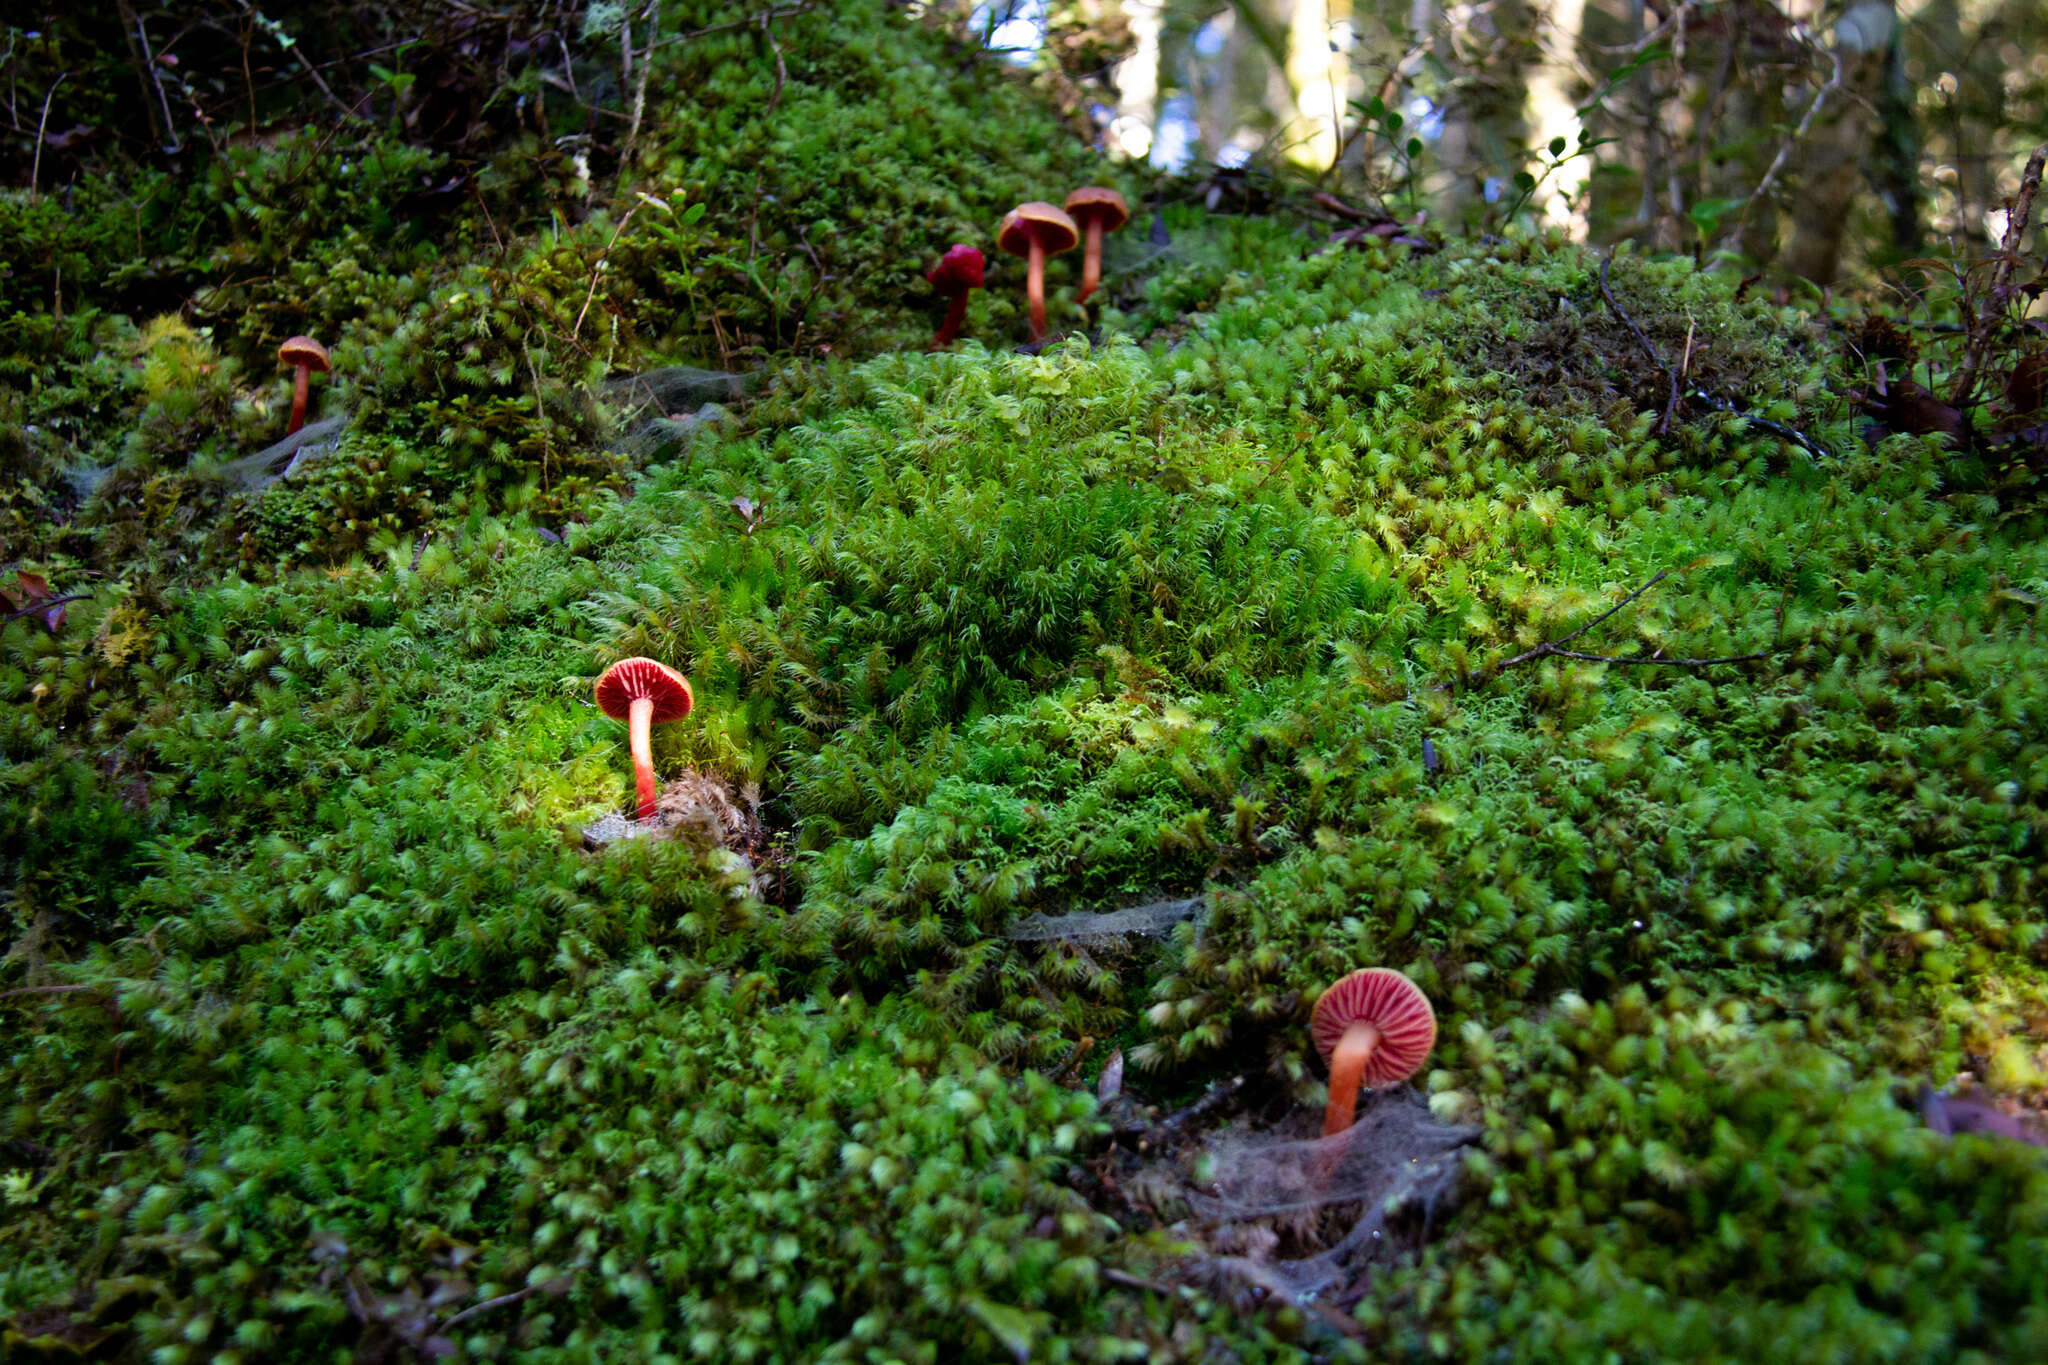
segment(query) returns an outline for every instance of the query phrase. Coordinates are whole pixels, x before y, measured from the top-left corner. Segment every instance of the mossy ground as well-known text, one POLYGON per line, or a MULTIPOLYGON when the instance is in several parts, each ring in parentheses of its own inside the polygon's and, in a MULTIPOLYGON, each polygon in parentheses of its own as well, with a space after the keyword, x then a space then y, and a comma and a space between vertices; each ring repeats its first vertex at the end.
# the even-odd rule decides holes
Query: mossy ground
MULTIPOLYGON (((1028 355, 978 343, 924 355, 908 322, 869 360, 784 371, 733 429, 703 429, 683 457, 636 472, 604 467, 604 413, 567 361, 520 386, 503 339, 570 325, 500 278, 442 281, 359 385, 362 444, 334 458, 372 518, 423 468, 446 471, 402 519, 351 529, 306 484, 221 504, 258 538, 244 577, 178 572, 161 543, 85 548, 30 489, 48 568, 151 566, 89 587, 60 632, 19 616, 0 632, 0 823, 14 940, 0 978, 8 1107, 0 1113, 0 1308, 16 1348, 181 1360, 382 1358, 436 1349, 527 1359, 1721 1358, 2026 1359, 2048 1357, 2048 1167, 2031 1147, 1922 1130, 1903 1100, 1967 1067, 2008 1093, 2039 1089, 2048 1011, 2041 882, 2048 839, 2048 547, 1933 440, 1867 442, 1807 326, 1677 262, 1616 261, 1613 288, 1652 337, 1694 336, 1703 375, 1833 452, 1822 459, 1725 412, 1697 411, 1660 436, 1638 357, 1578 341, 1602 317, 1597 258, 1557 242, 1318 253, 1281 223, 1169 211, 1172 249, 1121 278, 1105 328, 1028 355), (1405 969, 1437 1000, 1442 1041, 1423 1081, 1440 1116, 1484 1125, 1457 1210, 1419 1257, 1372 1282, 1349 1338, 1308 1313, 1132 1287, 1177 1276, 1171 1233, 1118 1225, 1068 1178, 1104 1133, 1093 1099, 1052 1079, 1084 1035, 1125 1046, 1132 1088, 1163 1099, 1239 1073, 1264 1107, 1321 1100, 1307 1013, 1329 981, 1368 963, 1405 969), (668 840, 584 850, 574 832, 631 790, 620 730, 589 703, 602 664, 639 652, 689 672, 697 713, 656 733, 657 767, 759 783, 794 870, 772 894, 729 852, 668 840), (1205 925, 1109 960, 1003 936, 1021 915, 1206 892, 1205 925), (1585 625, 1664 574, 1570 648, 1626 659, 1762 657, 1706 666, 1512 658, 1585 625), (518 429, 497 448, 421 411, 462 389, 518 429), (462 315, 474 283, 534 317, 462 315), (1491 365, 1513 347, 1551 357, 1558 374, 1491 365)), ((237 419, 94 361, 90 346, 46 373, 114 441, 160 420, 219 435, 237 419)), ((133 451, 131 511, 167 473, 133 451)), ((512 269, 591 278, 538 248, 512 269)), ((196 340, 158 364, 218 375, 196 340)))

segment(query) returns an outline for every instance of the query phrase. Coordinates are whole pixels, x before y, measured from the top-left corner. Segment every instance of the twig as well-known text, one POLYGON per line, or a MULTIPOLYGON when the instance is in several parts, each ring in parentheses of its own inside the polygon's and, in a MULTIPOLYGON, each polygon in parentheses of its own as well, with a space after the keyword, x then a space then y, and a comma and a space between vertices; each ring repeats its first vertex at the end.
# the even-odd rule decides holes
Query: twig
POLYGON ((296 57, 300 66, 331 103, 340 110, 345 119, 357 117, 357 106, 352 106, 340 100, 316 67, 308 61, 300 45, 294 44, 292 51, 296 57))
POLYGON ((68 77, 69 71, 60 73, 47 92, 43 104, 37 132, 36 145, 32 166, 30 203, 32 207, 39 202, 38 186, 40 161, 51 103, 56 89, 68 77))
POLYGON ((1832 459, 1834 453, 1827 445, 1786 424, 1758 416, 1725 399, 1701 389, 1695 389, 1690 395, 1693 399, 1741 418, 1752 425, 1772 433, 1820 458, 1832 459))
POLYGON ((1324 191, 1318 191, 1311 197, 1316 204, 1333 214, 1359 222, 1368 222, 1372 218, 1366 212, 1353 207, 1334 195, 1324 191))
POLYGON ((638 211, 648 200, 644 195, 623 216, 591 267, 589 282, 586 297, 573 325, 570 337, 571 343, 576 343, 580 335, 580 326, 593 300, 602 269, 617 241, 638 211))
POLYGON ((776 85, 764 112, 764 117, 772 116, 776 109, 783 94, 787 75, 782 48, 772 32, 773 11, 764 11, 759 19, 760 28, 773 53, 776 70, 776 85))
POLYGON ((101 990, 100 987, 88 984, 71 984, 22 987, 0 992, 0 1000, 26 996, 51 995, 101 990))
POLYGON ((1140 1138, 1140 1147, 1158 1146, 1191 1123, 1225 1104, 1237 1094, 1244 1084, 1243 1076, 1236 1076, 1212 1086, 1201 1098, 1145 1129, 1140 1138))
MULTIPOLYGON (((1680 374, 1670 366, 1640 328, 1621 306, 1609 287, 1608 273, 1612 255, 1602 259, 1601 288, 1605 301, 1628 328, 1648 355, 1666 374, 1671 389, 1665 409, 1656 429, 1659 435, 1667 434, 1677 409, 1680 391, 1680 374)), ((1757 416, 1726 399, 1700 388, 1693 391, 1691 397, 1707 405, 1743 418, 1752 425, 1771 432, 1821 458, 1833 458, 1833 452, 1824 444, 1787 425, 1757 416)), ((1692 347, 1692 329, 1689 323, 1685 362, 1689 369, 1692 347)))
POLYGON ((2048 144, 2037 148, 2027 162, 2017 196, 2008 204, 2008 217, 1991 285, 1984 295, 1978 314, 1970 329, 1970 336, 1949 403, 1960 411, 1967 411, 1992 339, 1996 317, 2008 302, 2012 273, 2019 260, 2034 203, 2048 159, 2048 144))
POLYGON ((0 619, 10 620, 15 618, 45 611, 50 607, 70 602, 89 599, 90 594, 73 594, 43 599, 5 614, 0 619))
POLYGON ((1770 651, 1733 656, 1722 656, 1710 658, 1676 658, 1657 656, 1608 656, 1558 649, 1538 649, 1539 656, 1563 657, 1577 660, 1619 665, 1663 665, 1700 667, 1760 660, 1771 657, 1770 651))
POLYGON ((446 1334, 463 1322, 490 1310, 516 1303, 549 1288, 555 1282, 534 1285, 481 1302, 450 1317, 440 1324, 439 1332, 446 1334))
POLYGON ((1637 666, 1671 666, 1700 667, 1763 660, 1779 650, 1712 658, 1648 656, 1606 656, 1570 650, 1563 647, 1611 618, 1668 576, 1669 570, 1659 572, 1600 615, 1555 641, 1548 641, 1504 661, 1466 674, 1454 684, 1443 684, 1439 691, 1457 685, 1474 686, 1511 667, 1546 657, 1559 657, 1598 663, 1637 666))
POLYGON ((1607 304, 1624 323, 1649 357, 1664 373, 1669 383, 1669 397, 1656 429, 1659 436, 1668 434, 1679 400, 1679 383, 1677 373, 1669 365, 1641 329, 1621 306, 1611 290, 1608 277, 1612 256, 1612 250, 1603 258, 1600 276, 1601 291, 1607 304))
POLYGON ((142 17, 136 14, 135 22, 147 70, 154 85, 162 107, 165 123, 165 135, 170 144, 163 150, 175 153, 181 146, 173 127, 167 98, 157 68, 156 61, 151 49, 142 17))
POLYGON ((159 126, 156 108, 149 103, 148 67, 142 53, 136 42, 135 31, 141 22, 128 0, 117 0, 117 8, 122 20, 122 30, 145 114, 151 126, 151 143, 161 147, 166 134, 159 126))
POLYGON ((480 190, 472 177, 467 185, 485 219, 496 245, 501 262, 507 251, 506 244, 498 229, 480 190))
POLYGON ((643 15, 654 11, 649 21, 648 46, 643 54, 637 82, 633 75, 632 11, 623 12, 621 20, 622 64, 622 88, 631 87, 634 93, 627 136, 619 157, 620 186, 625 184, 635 152, 644 113, 647 86, 652 65, 653 35, 659 23, 658 9, 651 1, 641 9, 643 15))
POLYGON ((1757 185, 1745 200, 1741 212, 1737 217, 1738 224, 1762 196, 1768 191, 1787 162, 1793 149, 1808 133, 1817 114, 1829 96, 1841 89, 1844 77, 1844 62, 1841 49, 1832 49, 1833 72, 1829 79, 1816 94, 1798 125, 1781 146, 1774 159, 1757 185))
POLYGON ((718 33, 746 27, 772 20, 799 16, 811 12, 815 7, 815 0, 804 0, 804 2, 764 12, 763 14, 717 24, 664 39, 650 45, 649 49, 692 40, 718 33))
POLYGON ((1103 1267, 1101 1271, 1102 1277, 1108 1282, 1119 1286, 1157 1294, 1163 1297, 1171 1295, 1172 1291, 1168 1286, 1113 1267, 1103 1267))
MULTIPOLYGON (((1559 645, 1566 644, 1600 625, 1636 600, 1669 575, 1669 570, 1660 570, 1653 577, 1596 618, 1550 644, 1559 645)), ((1536 656, 1539 651, 1532 651, 1528 654, 1509 660, 1507 666, 1519 663, 1536 656)))

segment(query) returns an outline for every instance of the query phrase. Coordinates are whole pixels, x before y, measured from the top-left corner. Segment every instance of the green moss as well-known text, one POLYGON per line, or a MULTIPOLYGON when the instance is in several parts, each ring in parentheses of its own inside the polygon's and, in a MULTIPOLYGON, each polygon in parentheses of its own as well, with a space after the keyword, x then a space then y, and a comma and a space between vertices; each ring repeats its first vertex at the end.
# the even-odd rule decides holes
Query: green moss
MULTIPOLYGON (((108 1354, 306 1359, 418 1346, 462 1310, 530 1289, 453 1332, 467 1354, 524 1358, 1359 1358, 1754 1357, 1767 1343, 1854 1359, 2040 1356, 2048 1186, 2029 1148, 1922 1132, 1899 1100, 1968 1066, 2013 1089, 2039 1083, 2048 992, 2039 886, 2048 844, 2048 689, 2038 636, 2048 554, 1926 441, 1867 443, 1806 332, 1683 263, 1616 261, 1616 297, 1668 354, 1694 337, 1700 380, 1839 452, 1825 462, 1734 414, 1694 405, 1663 431, 1656 373, 1615 334, 1591 255, 1553 241, 1307 254, 1283 224, 1168 214, 1172 248, 1119 282, 1105 336, 1022 355, 976 341, 928 356, 916 310, 845 264, 931 207, 936 245, 992 218, 1018 167, 1067 168, 1058 133, 1001 89, 967 94, 933 35, 843 7, 776 23, 789 71, 779 101, 754 28, 664 48, 703 116, 648 126, 663 193, 440 260, 340 191, 301 229, 249 218, 232 241, 330 251, 240 331, 76 312, 10 333, 2 459, 28 481, 0 505, 69 605, 62 630, 23 615, 0 627, 0 870, 12 943, 0 968, 0 1317, 105 1334, 108 1354), (1436 998, 1444 1029, 1427 1086, 1441 1115, 1482 1125, 1460 1208, 1418 1260, 1372 1283, 1352 1343, 1291 1308, 1240 1318, 1201 1293, 1149 1296, 1111 1269, 1170 1276, 1171 1244, 1115 1226, 1067 1183, 1102 1134, 1091 1101, 1046 1079, 1086 1036, 1126 1046, 1132 1088, 1176 1094, 1232 1072, 1271 1110, 1323 1098, 1305 1026, 1317 992, 1365 963, 1408 970, 1436 998), (655 765, 759 784, 767 829, 743 850, 644 839, 586 851, 579 830, 631 790, 621 728, 591 705, 591 678, 624 654, 660 656, 692 676, 697 712, 655 734, 655 765), (595 384, 616 369, 834 338, 885 353, 778 373, 738 423, 703 425, 675 460, 635 472, 595 384), (252 379, 256 335, 315 315, 343 324, 329 403, 353 416, 341 448, 255 498, 209 483, 208 468, 267 437, 283 388, 252 379), (1203 894, 1204 922, 1126 947, 1011 941, 1019 917, 1203 894), (1018 160, 968 167, 974 108, 1019 123, 1018 160), (827 165, 832 127, 874 167, 871 182, 827 165), (777 200, 753 203, 750 167, 774 169, 777 200)), ((974 315, 998 343, 1012 302, 974 315)), ((396 152, 378 176, 437 170, 396 152)))

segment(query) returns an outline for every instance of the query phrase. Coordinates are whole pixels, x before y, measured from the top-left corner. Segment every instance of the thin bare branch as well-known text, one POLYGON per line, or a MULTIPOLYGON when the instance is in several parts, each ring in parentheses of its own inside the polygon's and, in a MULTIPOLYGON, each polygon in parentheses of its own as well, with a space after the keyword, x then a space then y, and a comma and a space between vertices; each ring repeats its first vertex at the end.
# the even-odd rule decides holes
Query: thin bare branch
POLYGON ((809 13, 815 8, 815 0, 804 0, 804 2, 766 11, 761 14, 718 24, 669 37, 650 45, 650 49, 689 41, 714 34, 752 26, 762 23, 809 13))
POLYGON ((32 206, 39 201, 38 185, 40 162, 51 103, 56 89, 68 77, 69 71, 60 72, 46 93, 37 130, 36 143, 32 166, 30 201, 32 206))
MULTIPOLYGON (((1550 646, 1562 646, 1583 635, 1606 621, 1639 598, 1669 575, 1669 570, 1661 570, 1650 579, 1607 610, 1575 630, 1555 641, 1550 642, 1550 646)), ((1510 660, 1503 667, 1520 663, 1539 654, 1542 647, 1510 660)))
POLYGON ((764 117, 772 115, 778 106, 783 94, 787 78, 787 70, 782 49, 772 30, 772 12, 763 12, 760 21, 760 28, 771 48, 774 57, 776 72, 776 85, 764 112, 764 117))
POLYGON ((1668 657, 1661 654, 1626 656, 1603 655, 1571 650, 1563 647, 1611 618, 1669 576, 1669 570, 1659 572, 1605 611, 1557 640, 1547 641, 1508 659, 1471 672, 1451 683, 1440 685, 1439 691, 1458 686, 1473 687, 1510 668, 1547 657, 1559 657, 1580 661, 1627 666, 1659 666, 1704 667, 1762 660, 1782 651, 1766 651, 1733 656, 1697 657, 1668 657))
POLYGON ((1656 430, 1659 436, 1668 434, 1679 400, 1679 377, 1641 329, 1621 306, 1611 291, 1608 278, 1612 255, 1612 250, 1603 258, 1600 276, 1601 291, 1607 304, 1624 323, 1649 357, 1668 378, 1669 396, 1656 430))
POLYGON ((1745 200, 1741 211, 1736 217, 1736 226, 1771 188, 1787 163, 1794 149, 1808 134, 1818 113, 1830 96, 1839 92, 1843 86, 1845 67, 1842 51, 1837 47, 1829 52, 1834 66, 1830 78, 1816 93, 1797 126, 1780 147, 1764 175, 1745 200))
POLYGON ((531 1285, 523 1289, 486 1300, 451 1316, 440 1325, 439 1331, 446 1334, 465 1321, 491 1310, 516 1303, 548 1289, 553 1282, 539 1285, 531 1285))
POLYGON ((181 146, 174 129, 166 95, 142 17, 137 14, 135 22, 146 69, 154 86, 161 105, 165 122, 165 136, 169 140, 165 150, 175 152, 181 146))
POLYGON ((2010 301, 2011 278, 2019 260, 2048 157, 2048 144, 2037 148, 2027 162, 2018 193, 2008 205, 2008 216, 1990 287, 1983 293, 1979 309, 1969 328, 1969 339, 1950 400, 1951 406, 1967 413, 1974 396, 1975 387, 1997 329, 1998 318, 2010 301))
POLYGON ((91 594, 72 594, 41 599, 28 605, 1 615, 0 620, 9 620, 28 615, 45 611, 52 607, 66 603, 88 599, 91 594))
POLYGON ((6 991, 0 991, 0 1000, 22 997, 67 994, 82 992, 99 991, 100 987, 88 984, 63 984, 14 988, 6 991))

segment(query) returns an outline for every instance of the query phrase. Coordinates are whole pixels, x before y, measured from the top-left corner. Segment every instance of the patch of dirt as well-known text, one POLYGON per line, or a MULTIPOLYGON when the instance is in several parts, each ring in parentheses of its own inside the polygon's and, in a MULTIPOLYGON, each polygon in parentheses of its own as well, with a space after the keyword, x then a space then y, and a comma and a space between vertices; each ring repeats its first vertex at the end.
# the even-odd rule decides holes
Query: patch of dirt
POLYGON ((1709 409, 1689 397, 1700 390, 1748 408, 1783 390, 1772 371, 1783 366, 1758 329, 1731 324, 1726 312, 1688 314, 1630 261, 1622 260, 1609 272, 1608 287, 1625 318, 1609 305, 1596 276, 1570 292, 1512 300, 1507 312, 1519 315, 1519 327, 1489 326, 1467 333, 1455 347, 1475 370, 1490 369, 1511 376, 1540 406, 1597 412, 1663 412, 1671 401, 1671 374, 1679 379, 1678 416, 1696 416, 1709 409), (1661 361, 1647 354, 1630 322, 1656 350, 1661 361))
MULTIPOLYGON (((1097 1207, 1132 1231, 1162 1229, 1194 1250, 1159 1272, 1163 1280, 1221 1294, 1241 1308, 1284 1302, 1310 1309, 1350 1306, 1363 1296, 1377 1270, 1422 1249, 1457 1205, 1463 1181, 1463 1148, 1478 1138, 1479 1129, 1440 1125, 1417 1093, 1405 1088, 1380 1092, 1364 1104, 1353 1128, 1329 1138, 1319 1136, 1319 1115, 1289 1106, 1277 1120, 1262 1117, 1244 1104, 1246 1085, 1241 1077, 1219 1084, 1191 1105, 1163 1117, 1122 1090, 1103 1097, 1114 1130, 1109 1147, 1074 1171, 1073 1182, 1097 1207)), ((1356 1326, 1340 1314, 1323 1314, 1331 1327, 1347 1333, 1356 1326)))
POLYGON ((736 784, 719 775, 689 769, 660 786, 654 818, 644 821, 613 811, 586 825, 580 832, 584 848, 595 852, 618 842, 641 838, 682 839, 707 851, 725 850, 751 875, 746 891, 768 905, 787 910, 799 890, 788 875, 795 851, 795 828, 775 818, 780 802, 764 801, 759 784, 751 781, 736 784))

